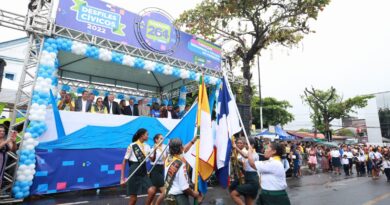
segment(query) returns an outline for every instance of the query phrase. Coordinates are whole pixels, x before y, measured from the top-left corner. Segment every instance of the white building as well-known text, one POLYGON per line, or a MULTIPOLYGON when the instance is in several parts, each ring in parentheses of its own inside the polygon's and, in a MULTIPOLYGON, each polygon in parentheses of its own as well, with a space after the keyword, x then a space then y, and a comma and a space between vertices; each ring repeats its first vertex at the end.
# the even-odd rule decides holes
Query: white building
MULTIPOLYGON (((28 44, 28 39, 27 37, 21 38, 9 41, 4 42, 0 42, 0 59, 3 59, 6 63, 3 74, 2 78, 2 82, 0 96, 0 102, 7 103, 6 107, 10 108, 14 102, 18 85, 19 83, 22 72, 24 60, 26 55, 28 44)), ((7 111, 1 115, 7 115, 7 111)))

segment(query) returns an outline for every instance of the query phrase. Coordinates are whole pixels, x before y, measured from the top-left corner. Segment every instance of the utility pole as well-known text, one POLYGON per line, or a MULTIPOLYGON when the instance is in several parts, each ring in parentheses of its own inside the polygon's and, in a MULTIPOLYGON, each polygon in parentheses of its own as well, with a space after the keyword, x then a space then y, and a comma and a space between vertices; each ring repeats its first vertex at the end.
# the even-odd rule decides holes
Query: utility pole
POLYGON ((257 61, 258 73, 259 93, 260 113, 259 118, 260 116, 260 129, 263 130, 263 123, 262 108, 263 104, 261 92, 261 80, 260 75, 261 77, 260 72, 260 58, 258 53, 257 57, 257 61))

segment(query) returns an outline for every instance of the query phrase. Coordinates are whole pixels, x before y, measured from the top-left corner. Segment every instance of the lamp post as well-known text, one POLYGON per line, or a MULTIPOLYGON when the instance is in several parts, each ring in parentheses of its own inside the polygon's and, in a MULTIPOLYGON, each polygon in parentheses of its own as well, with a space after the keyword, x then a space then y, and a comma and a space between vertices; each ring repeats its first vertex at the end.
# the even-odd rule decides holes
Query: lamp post
POLYGON ((260 113, 259 117, 260 119, 260 128, 262 131, 263 127, 263 123, 262 110, 262 105, 263 101, 262 103, 261 87, 260 69, 260 62, 259 53, 257 56, 257 61, 258 73, 259 93, 260 113))

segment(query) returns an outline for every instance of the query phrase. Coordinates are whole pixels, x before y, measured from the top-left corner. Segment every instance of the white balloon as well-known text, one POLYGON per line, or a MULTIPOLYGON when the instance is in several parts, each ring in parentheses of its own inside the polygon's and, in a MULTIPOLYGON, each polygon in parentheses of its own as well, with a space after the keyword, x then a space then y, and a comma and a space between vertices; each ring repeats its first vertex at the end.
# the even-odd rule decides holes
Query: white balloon
POLYGON ((33 150, 34 148, 34 146, 32 145, 26 145, 26 149, 29 150, 33 150))
POLYGON ((32 174, 30 170, 28 169, 24 170, 22 173, 24 174, 22 175, 28 176, 32 174))
POLYGON ((33 146, 34 144, 34 147, 38 146, 39 142, 40 141, 35 140, 33 146))
POLYGON ((163 74, 164 73, 166 75, 172 75, 173 71, 172 67, 168 65, 164 65, 163 69, 164 68, 163 74))
POLYGON ((152 61, 146 60, 145 59, 145 64, 144 69, 150 71, 154 71, 155 69, 156 63, 152 61))
POLYGON ((189 72, 187 70, 181 69, 180 76, 182 79, 186 79, 189 78, 189 72))
POLYGON ((29 166, 27 167, 33 170, 35 170, 35 166, 36 168, 35 164, 26 165, 29 166))
POLYGON ((18 181, 26 181, 26 176, 21 174, 22 175, 18 175, 17 178, 18 181))
POLYGON ((127 55, 124 55, 123 59, 122 64, 127 65, 133 67, 134 65, 135 58, 131 56, 127 55))
POLYGON ((31 133, 27 132, 24 134, 24 139, 32 138, 32 137, 31 133))
POLYGON ((72 53, 79 55, 84 55, 86 51, 87 47, 87 45, 76 41, 73 41, 72 47, 71 50, 72 48, 72 53))
POLYGON ((27 181, 32 181, 34 176, 31 174, 32 175, 28 175, 26 178, 27 181))

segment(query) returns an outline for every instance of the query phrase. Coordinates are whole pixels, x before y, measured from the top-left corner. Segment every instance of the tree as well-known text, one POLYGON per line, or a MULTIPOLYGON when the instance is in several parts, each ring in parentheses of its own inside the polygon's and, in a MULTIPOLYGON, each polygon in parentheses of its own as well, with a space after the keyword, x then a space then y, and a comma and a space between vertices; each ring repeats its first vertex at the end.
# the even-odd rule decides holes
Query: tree
POLYGON ((196 35, 200 35, 211 41, 219 41, 230 46, 225 46, 226 59, 232 61, 237 61, 243 72, 243 77, 248 81, 243 91, 244 96, 244 103, 249 104, 253 93, 251 85, 252 74, 250 68, 255 56, 260 54, 262 50, 273 44, 279 44, 285 46, 291 46, 296 44, 302 39, 304 35, 312 32, 307 21, 317 18, 319 11, 329 4, 330 0, 223 0, 217 1, 205 0, 192 9, 188 10, 181 14, 176 23, 179 26, 185 27, 187 31, 196 35))
POLYGON ((342 128, 342 129, 337 130, 335 133, 340 136, 345 136, 354 137, 355 135, 355 133, 351 130, 346 128, 342 128))
MULTIPOLYGON (((294 117, 287 109, 292 107, 290 103, 288 101, 282 100, 280 101, 274 98, 270 97, 265 97, 267 98, 263 98, 263 127, 267 127, 270 125, 275 125, 279 124, 283 126, 284 125, 294 120, 294 117)), ((259 97, 255 95, 252 99, 252 104, 253 122, 256 126, 256 127, 260 127, 260 106, 259 97)))
POLYGON ((331 122, 335 119, 340 119, 345 117, 349 117, 349 114, 357 111, 353 110, 356 108, 362 108, 367 106, 367 100, 374 97, 371 95, 364 95, 358 96, 344 100, 336 92, 335 88, 331 87, 330 89, 326 90, 321 90, 313 88, 309 89, 305 88, 304 94, 305 95, 301 96, 305 103, 309 105, 312 110, 311 117, 315 130, 318 130, 324 134, 329 141, 331 141, 331 122))

